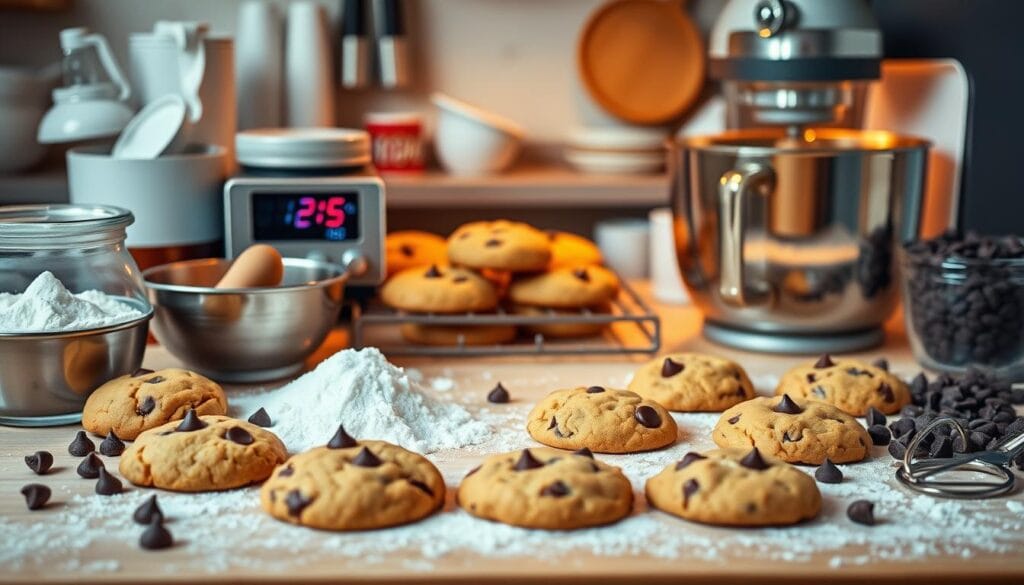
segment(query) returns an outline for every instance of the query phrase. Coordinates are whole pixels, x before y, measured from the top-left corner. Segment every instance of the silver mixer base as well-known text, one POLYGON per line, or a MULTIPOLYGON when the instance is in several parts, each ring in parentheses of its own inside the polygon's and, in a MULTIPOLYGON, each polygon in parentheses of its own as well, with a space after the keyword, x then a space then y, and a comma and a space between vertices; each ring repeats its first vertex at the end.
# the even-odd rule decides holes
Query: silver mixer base
POLYGON ((769 333, 735 329, 711 322, 706 320, 703 327, 703 334, 710 341, 723 345, 756 352, 802 355, 816 355, 826 353, 840 353, 861 350, 881 345, 884 340, 884 333, 881 328, 877 328, 854 332, 824 335, 797 335, 786 333, 769 333))

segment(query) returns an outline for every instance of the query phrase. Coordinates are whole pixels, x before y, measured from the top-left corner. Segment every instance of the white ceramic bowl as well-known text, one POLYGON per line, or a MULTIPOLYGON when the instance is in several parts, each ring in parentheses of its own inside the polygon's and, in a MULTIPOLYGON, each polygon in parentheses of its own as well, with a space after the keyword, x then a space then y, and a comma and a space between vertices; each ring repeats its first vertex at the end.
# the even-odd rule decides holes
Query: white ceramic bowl
POLYGON ((434 93, 431 100, 438 109, 438 118, 435 136, 435 146, 439 160, 448 172, 458 175, 481 175, 501 172, 512 164, 519 153, 524 131, 519 125, 505 118, 442 94, 434 93))

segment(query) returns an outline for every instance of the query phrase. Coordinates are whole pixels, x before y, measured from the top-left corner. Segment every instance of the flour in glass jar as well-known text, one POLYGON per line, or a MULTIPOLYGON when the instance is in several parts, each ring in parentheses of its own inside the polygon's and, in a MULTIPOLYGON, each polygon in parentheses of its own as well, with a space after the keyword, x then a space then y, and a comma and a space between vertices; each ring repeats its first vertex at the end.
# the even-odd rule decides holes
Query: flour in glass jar
POLYGON ((129 321, 144 315, 139 310, 99 291, 91 290, 76 294, 71 293, 50 271, 42 272, 22 293, 0 293, 0 333, 30 333, 79 331, 109 326, 129 321))

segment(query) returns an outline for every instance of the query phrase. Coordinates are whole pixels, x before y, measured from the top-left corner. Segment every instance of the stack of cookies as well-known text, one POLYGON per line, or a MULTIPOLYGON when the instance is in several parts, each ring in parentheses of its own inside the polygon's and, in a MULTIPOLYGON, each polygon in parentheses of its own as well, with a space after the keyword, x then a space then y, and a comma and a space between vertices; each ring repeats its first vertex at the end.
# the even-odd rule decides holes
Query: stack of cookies
MULTIPOLYGON (((543 232, 525 223, 499 220, 467 223, 454 231, 446 242, 436 235, 411 231, 391 233, 387 238, 389 279, 380 292, 383 302, 396 309, 413 313, 443 314, 488 313, 503 305, 510 312, 527 316, 558 314, 609 313, 619 290, 619 280, 615 274, 601 266, 602 254, 590 240, 565 232, 543 232)), ((410 342, 432 345, 489 345, 511 341, 517 336, 517 328, 511 325, 444 326, 409 323, 402 326, 402 335, 410 342)), ((606 325, 586 323, 535 324, 524 328, 529 332, 557 338, 599 335, 606 325)))

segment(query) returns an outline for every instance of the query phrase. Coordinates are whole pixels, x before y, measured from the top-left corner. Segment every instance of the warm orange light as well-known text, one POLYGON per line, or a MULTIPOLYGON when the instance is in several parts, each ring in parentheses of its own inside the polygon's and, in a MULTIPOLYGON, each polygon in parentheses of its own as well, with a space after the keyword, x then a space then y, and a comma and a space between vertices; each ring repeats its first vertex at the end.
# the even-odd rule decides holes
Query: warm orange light
POLYGON ((812 143, 817 139, 817 133, 812 129, 807 129, 804 133, 804 138, 805 142, 812 143))

